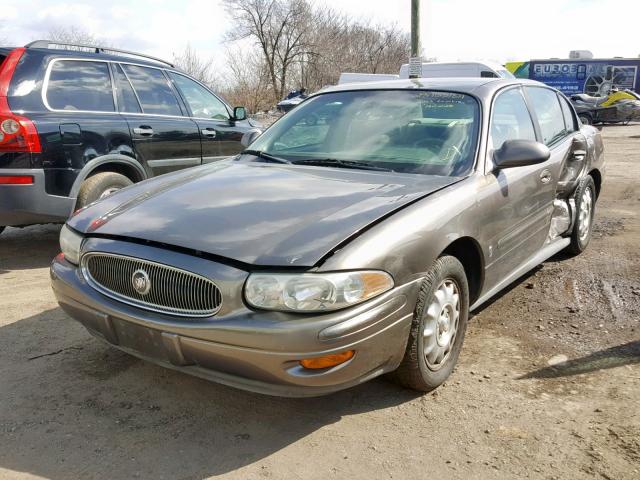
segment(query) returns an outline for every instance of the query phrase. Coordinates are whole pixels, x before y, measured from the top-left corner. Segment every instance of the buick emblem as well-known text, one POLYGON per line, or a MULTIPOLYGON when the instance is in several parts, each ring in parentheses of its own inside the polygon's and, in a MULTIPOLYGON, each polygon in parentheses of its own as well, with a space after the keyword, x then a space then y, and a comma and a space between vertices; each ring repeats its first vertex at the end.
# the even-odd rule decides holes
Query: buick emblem
POLYGON ((148 294, 151 288, 151 282, 148 275, 146 271, 139 269, 134 272, 131 279, 132 285, 134 289, 138 294, 143 295, 148 294))

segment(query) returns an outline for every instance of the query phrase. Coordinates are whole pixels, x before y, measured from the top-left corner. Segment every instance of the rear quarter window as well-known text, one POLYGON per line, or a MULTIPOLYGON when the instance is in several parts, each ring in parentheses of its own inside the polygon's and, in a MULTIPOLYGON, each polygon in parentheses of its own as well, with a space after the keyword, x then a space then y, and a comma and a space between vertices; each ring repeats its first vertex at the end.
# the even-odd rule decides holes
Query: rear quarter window
POLYGON ((115 110, 110 76, 107 63, 95 61, 63 60, 54 60, 51 66, 46 89, 46 97, 49 107, 55 110, 80 111, 111 112, 115 110))

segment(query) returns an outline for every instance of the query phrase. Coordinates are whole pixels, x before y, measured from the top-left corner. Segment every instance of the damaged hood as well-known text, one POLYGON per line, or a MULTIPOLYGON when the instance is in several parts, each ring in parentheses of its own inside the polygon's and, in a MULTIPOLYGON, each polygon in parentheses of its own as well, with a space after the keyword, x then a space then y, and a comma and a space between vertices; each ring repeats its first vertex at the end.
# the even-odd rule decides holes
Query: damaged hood
POLYGON ((71 227, 86 234, 118 236, 151 241, 201 251, 254 265, 310 267, 314 265, 334 248, 380 218, 411 202, 459 180, 459 178, 344 169, 233 161, 220 162, 160 177, 137 184, 113 195, 78 213, 68 222, 71 227))

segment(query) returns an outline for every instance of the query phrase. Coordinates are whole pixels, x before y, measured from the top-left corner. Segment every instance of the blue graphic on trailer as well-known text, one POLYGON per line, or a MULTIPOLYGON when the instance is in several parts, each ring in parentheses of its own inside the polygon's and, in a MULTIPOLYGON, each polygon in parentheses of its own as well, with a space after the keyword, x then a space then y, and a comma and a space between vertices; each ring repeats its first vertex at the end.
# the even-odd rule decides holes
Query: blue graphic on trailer
POLYGON ((607 96, 611 88, 628 89, 640 92, 640 59, 608 59, 604 60, 557 60, 531 61, 529 68, 529 78, 540 81, 559 90, 568 95, 578 93, 585 93, 595 96, 607 96))

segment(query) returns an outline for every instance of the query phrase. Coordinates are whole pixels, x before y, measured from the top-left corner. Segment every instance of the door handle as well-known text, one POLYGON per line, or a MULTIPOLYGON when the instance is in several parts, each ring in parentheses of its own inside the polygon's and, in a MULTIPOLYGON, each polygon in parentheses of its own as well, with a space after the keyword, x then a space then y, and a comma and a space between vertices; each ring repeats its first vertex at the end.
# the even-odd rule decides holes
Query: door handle
POLYGON ((541 183, 546 184, 550 182, 552 177, 551 178, 551 173, 548 169, 544 169, 540 174, 540 179, 541 183))
POLYGON ((211 128, 205 128, 200 130, 203 136, 210 138, 215 138, 217 134, 216 130, 211 128))
POLYGON ((577 161, 581 161, 585 159, 587 152, 584 150, 574 150, 572 154, 572 158, 577 161))
POLYGON ((141 126, 133 129, 134 133, 143 136, 152 136, 154 133, 152 128, 148 126, 141 126))

